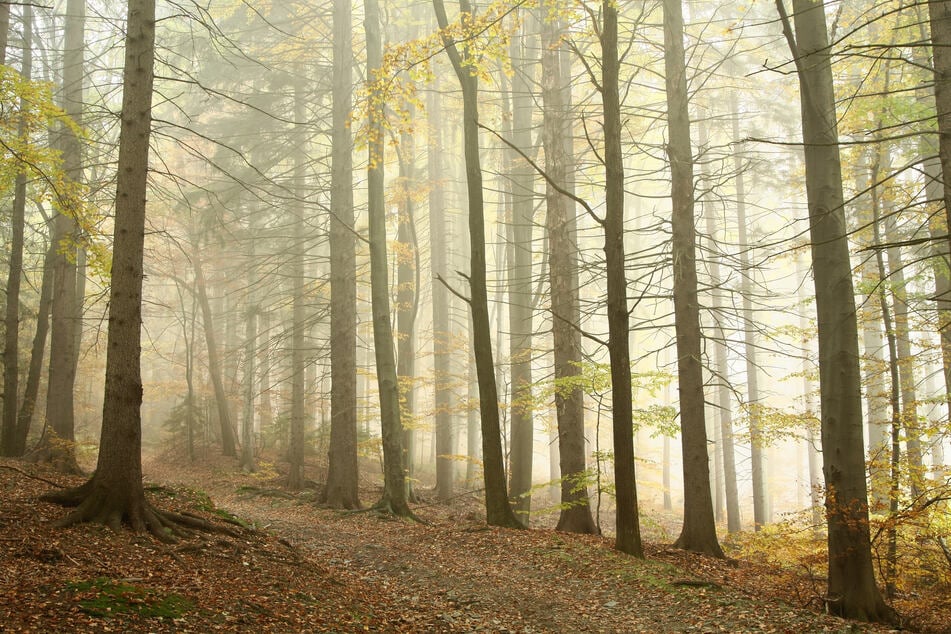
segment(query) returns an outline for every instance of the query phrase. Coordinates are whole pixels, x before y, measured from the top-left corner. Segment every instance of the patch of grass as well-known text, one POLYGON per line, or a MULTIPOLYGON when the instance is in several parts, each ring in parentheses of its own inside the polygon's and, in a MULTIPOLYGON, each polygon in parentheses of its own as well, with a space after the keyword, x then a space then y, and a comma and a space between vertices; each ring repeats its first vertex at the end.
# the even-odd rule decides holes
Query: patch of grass
POLYGON ((121 614, 133 614, 144 617, 155 617, 173 619, 181 618, 184 614, 194 608, 194 603, 188 599, 177 594, 161 595, 149 589, 104 577, 99 577, 94 579, 66 583, 66 589, 82 597, 79 602, 80 608, 88 614, 100 617, 109 617, 121 614))

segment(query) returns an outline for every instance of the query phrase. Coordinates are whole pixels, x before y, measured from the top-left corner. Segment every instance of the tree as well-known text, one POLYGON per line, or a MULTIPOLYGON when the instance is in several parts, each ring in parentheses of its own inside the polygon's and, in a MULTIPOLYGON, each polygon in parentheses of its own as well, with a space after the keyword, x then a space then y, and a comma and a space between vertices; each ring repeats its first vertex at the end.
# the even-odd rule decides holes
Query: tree
POLYGON ((668 110, 668 138, 667 151, 671 169, 673 286, 684 479, 684 519, 682 531, 674 546, 723 558, 717 538, 711 491, 704 406, 703 375, 696 262, 696 232, 694 214, 693 160, 691 146, 686 74, 683 43, 683 22, 681 0, 665 0, 663 4, 666 82, 668 110))
MULTIPOLYGON (((373 322, 373 336, 381 414, 382 441, 384 456, 384 488, 382 497, 375 506, 398 516, 413 516, 407 503, 402 441, 403 431, 401 421, 398 385, 390 310, 384 189, 384 117, 382 100, 376 99, 376 103, 369 111, 368 134, 368 212, 371 278, 371 298, 373 322)), ((372 82, 379 76, 382 61, 381 15, 378 0, 365 0, 365 29, 367 44, 367 78, 372 82)))
POLYGON ((161 540, 169 541, 178 523, 195 524, 196 520, 155 509, 145 500, 141 464, 141 420, 142 386, 140 367, 142 311, 142 293, 147 174, 151 118, 155 29, 155 0, 129 0, 124 71, 112 272, 110 293, 106 372, 101 439, 96 471, 86 483, 77 488, 48 493, 44 499, 76 508, 58 523, 61 527, 83 522, 103 523, 117 530, 124 521, 136 532, 148 531, 161 540))
MULTIPOLYGON (((448 17, 442 0, 433 0, 437 21, 444 34, 445 48, 461 87, 463 95, 463 127, 468 203, 468 220, 470 243, 469 302, 473 332, 473 344, 479 392, 487 522, 492 525, 516 528, 522 527, 509 504, 504 469, 497 389, 495 377, 486 284, 486 269, 483 184, 479 145, 478 78, 466 48, 461 52, 449 31, 448 17)), ((471 19, 472 13, 468 0, 460 0, 460 10, 471 19)))
POLYGON ((349 121, 352 98, 352 71, 353 61, 351 0, 333 0, 333 38, 331 162, 330 266, 331 286, 330 294, 331 412, 331 423, 328 476, 321 501, 334 508, 356 509, 360 506, 358 488, 356 357, 356 251, 354 233, 352 142, 349 121))
MULTIPOLYGON (((533 331, 532 244, 534 201, 533 174, 531 166, 519 156, 513 156, 511 160, 511 215, 508 233, 509 267, 508 291, 509 297, 509 325, 511 378, 510 420, 511 424, 510 469, 510 494, 514 500, 515 510, 522 522, 528 523, 531 506, 532 468, 534 450, 532 404, 532 336, 533 331)), ((521 37, 512 38, 510 45, 510 57, 514 72, 511 89, 512 115, 511 142, 515 147, 528 149, 531 144, 532 116, 533 105, 530 84, 533 80, 535 62, 529 57, 528 52, 536 49, 535 38, 530 36, 523 17, 521 37)))
MULTIPOLYGON (((5 456, 15 456, 17 413, 19 386, 20 291, 23 269, 24 234, 27 187, 27 166, 20 166, 15 178, 13 207, 11 221, 11 234, 6 291, 4 351, 3 356, 3 396, 2 419, 0 423, 0 453, 5 456)), ((21 74, 26 81, 31 80, 33 54, 32 19, 32 6, 26 5, 23 14, 23 56, 21 74)), ((18 133, 22 138, 26 133, 25 117, 20 119, 18 133)), ((21 97, 21 110, 26 111, 30 105, 21 97)))
POLYGON ((632 389, 629 344, 629 320, 624 239, 624 169, 621 142, 621 118, 619 84, 620 59, 618 49, 618 7, 612 0, 604 0, 602 7, 602 26, 600 36, 602 52, 602 68, 601 89, 603 113, 605 184, 604 248, 607 283, 607 310, 613 420, 616 504, 616 548, 622 552, 641 558, 643 554, 639 526, 633 443, 633 422, 632 389))
POLYGON ((550 293, 554 366, 556 422, 561 486, 561 506, 557 528, 562 531, 594 534, 599 532, 592 515, 585 481, 587 477, 584 423, 584 394, 580 379, 582 368, 578 274, 577 224, 574 201, 555 187, 552 183, 561 183, 568 193, 571 188, 571 141, 568 115, 570 95, 570 72, 565 59, 561 25, 552 6, 548 6, 549 15, 543 16, 542 53, 543 144, 545 155, 545 170, 550 179, 546 184, 546 231, 548 236, 550 293))
POLYGON ((795 33, 782 0, 776 2, 799 79, 811 248, 815 287, 819 350, 821 439, 824 464, 829 561, 828 588, 828 611, 843 617, 875 621, 895 621, 895 614, 884 602, 875 583, 871 554, 865 469, 857 323, 845 219, 834 90, 824 2, 793 0, 795 33))

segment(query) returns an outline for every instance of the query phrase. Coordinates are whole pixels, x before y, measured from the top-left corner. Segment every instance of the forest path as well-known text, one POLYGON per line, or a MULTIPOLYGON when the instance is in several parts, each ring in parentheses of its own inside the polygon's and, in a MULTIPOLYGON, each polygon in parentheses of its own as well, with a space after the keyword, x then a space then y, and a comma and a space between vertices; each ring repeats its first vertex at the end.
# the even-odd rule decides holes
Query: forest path
POLYGON ((731 586, 735 564, 648 545, 648 560, 639 561, 615 552, 611 541, 599 537, 570 535, 547 530, 514 531, 486 527, 474 513, 440 505, 423 505, 414 509, 425 523, 394 519, 371 512, 348 513, 320 508, 307 500, 308 495, 292 496, 278 490, 268 492, 237 485, 233 476, 204 479, 203 488, 220 507, 294 544, 306 557, 329 569, 343 583, 359 583, 361 596, 384 612, 399 611, 402 630, 426 632, 827 632, 887 630, 853 624, 758 596, 755 589, 731 586))

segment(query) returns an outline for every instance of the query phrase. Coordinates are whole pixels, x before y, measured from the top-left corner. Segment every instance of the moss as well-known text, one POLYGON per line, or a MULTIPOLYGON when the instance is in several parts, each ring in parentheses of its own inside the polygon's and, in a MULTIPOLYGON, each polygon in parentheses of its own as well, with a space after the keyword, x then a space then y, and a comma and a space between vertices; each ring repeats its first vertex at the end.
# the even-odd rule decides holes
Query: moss
POLYGON ((178 594, 161 595, 152 590, 120 581, 115 581, 102 576, 91 580, 67 582, 66 589, 80 596, 79 605, 84 612, 93 616, 108 617, 120 614, 132 614, 144 617, 153 617, 173 619, 181 618, 184 614, 194 608, 194 602, 178 594))

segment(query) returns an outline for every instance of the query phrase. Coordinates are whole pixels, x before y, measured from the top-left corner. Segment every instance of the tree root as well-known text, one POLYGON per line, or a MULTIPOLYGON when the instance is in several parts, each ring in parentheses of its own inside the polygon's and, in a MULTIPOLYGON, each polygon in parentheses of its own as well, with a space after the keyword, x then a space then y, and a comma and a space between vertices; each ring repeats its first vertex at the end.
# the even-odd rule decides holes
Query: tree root
POLYGON ((94 478, 77 488, 49 492, 40 498, 45 501, 76 508, 53 524, 58 527, 63 528, 83 523, 103 524, 117 533, 125 523, 133 532, 149 534, 162 543, 171 544, 190 536, 196 531, 226 534, 233 537, 240 537, 240 533, 227 526, 222 526, 197 516, 161 510, 155 507, 141 496, 114 496, 106 487, 96 486, 94 478))

